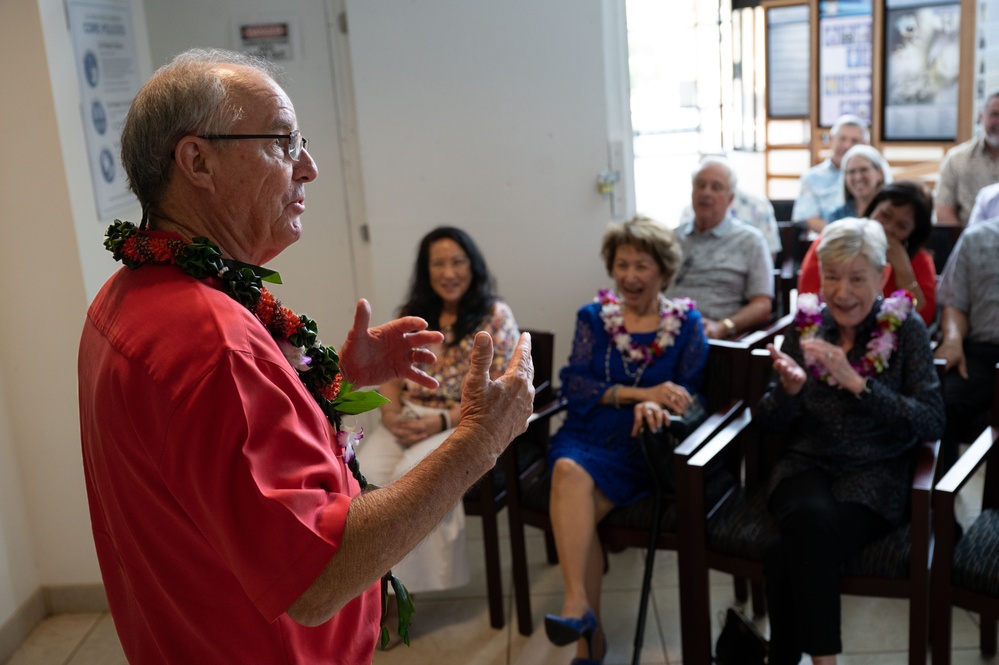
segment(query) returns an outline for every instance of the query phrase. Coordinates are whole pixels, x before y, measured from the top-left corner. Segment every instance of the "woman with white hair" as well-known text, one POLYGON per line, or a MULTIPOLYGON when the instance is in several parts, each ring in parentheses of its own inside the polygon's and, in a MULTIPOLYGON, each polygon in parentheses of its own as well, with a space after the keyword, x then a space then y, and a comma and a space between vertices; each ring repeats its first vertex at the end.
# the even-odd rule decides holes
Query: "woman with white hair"
POLYGON ((900 290, 884 298, 881 292, 890 273, 885 254, 889 244, 882 224, 874 220, 849 218, 828 224, 817 249, 821 274, 821 301, 816 294, 800 294, 795 321, 781 350, 770 347, 776 379, 758 407, 761 428, 781 435, 784 446, 771 474, 768 506, 779 531, 767 548, 764 559, 771 627, 770 664, 798 664, 803 652, 811 655, 813 664, 832 664, 841 650, 839 576, 843 561, 903 521, 913 472, 913 451, 919 441, 937 439, 943 432, 945 410, 924 322, 914 311, 910 294, 900 290))
POLYGON ((859 144, 852 147, 845 153, 842 161, 843 169, 844 204, 835 209, 829 216, 830 222, 849 217, 858 217, 864 213, 873 199, 884 185, 893 182, 889 164, 876 148, 865 144, 859 144))

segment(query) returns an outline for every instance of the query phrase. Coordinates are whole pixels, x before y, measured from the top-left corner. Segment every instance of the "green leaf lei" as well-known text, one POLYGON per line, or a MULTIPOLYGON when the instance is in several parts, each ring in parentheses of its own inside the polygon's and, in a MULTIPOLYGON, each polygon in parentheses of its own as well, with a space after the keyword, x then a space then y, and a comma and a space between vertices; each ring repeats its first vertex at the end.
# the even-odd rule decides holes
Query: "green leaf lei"
MULTIPOLYGON (((223 281, 230 296, 253 313, 282 348, 300 379, 334 428, 347 465, 363 491, 369 487, 349 442, 342 442, 342 415, 355 415, 377 408, 389 400, 374 391, 354 391, 351 384, 343 381, 339 369, 339 358, 334 348, 320 343, 315 321, 304 315, 298 315, 286 308, 263 286, 263 282, 282 284, 277 271, 224 258, 219 248, 206 237, 197 237, 190 241, 173 234, 138 229, 131 222, 116 220, 106 231, 104 245, 116 259, 132 270, 148 263, 172 264, 199 281, 214 276, 223 281), (295 359, 286 352, 289 346, 295 359)), ((395 591, 399 608, 398 632, 408 646, 410 642, 408 630, 415 607, 403 583, 389 571, 384 579, 395 591)), ((388 628, 382 626, 379 643, 384 649, 389 639, 388 628)))

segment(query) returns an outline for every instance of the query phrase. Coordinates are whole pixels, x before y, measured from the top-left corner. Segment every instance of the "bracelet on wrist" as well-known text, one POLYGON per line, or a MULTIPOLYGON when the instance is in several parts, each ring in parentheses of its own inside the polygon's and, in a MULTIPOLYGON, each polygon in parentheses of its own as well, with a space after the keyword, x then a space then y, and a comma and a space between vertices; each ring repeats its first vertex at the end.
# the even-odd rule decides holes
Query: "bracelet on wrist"
POLYGON ((615 383, 610 389, 610 396, 612 405, 615 409, 619 409, 620 405, 618 399, 618 392, 620 385, 615 383))
POLYGON ((440 415, 441 429, 442 432, 448 429, 448 420, 446 415, 443 411, 440 415))

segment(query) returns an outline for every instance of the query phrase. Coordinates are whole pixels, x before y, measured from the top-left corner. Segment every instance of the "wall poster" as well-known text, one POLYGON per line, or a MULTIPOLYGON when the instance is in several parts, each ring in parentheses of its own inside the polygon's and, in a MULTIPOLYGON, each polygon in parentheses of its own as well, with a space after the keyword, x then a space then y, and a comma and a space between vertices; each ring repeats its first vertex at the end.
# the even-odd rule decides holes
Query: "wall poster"
POLYGON ((137 63, 133 28, 129 6, 120 2, 71 0, 67 4, 69 23, 77 72, 91 175, 99 218, 104 220, 125 207, 137 205, 120 162, 120 134, 128 109, 141 84, 137 63))
POLYGON ((819 116, 818 123, 820 127, 831 127, 837 118, 844 114, 853 114, 865 119, 870 124, 871 117, 872 31, 872 0, 822 0, 819 4, 819 116))
POLYGON ((957 133, 958 81, 960 58, 960 2, 953 0, 886 0, 883 139, 887 141, 954 141, 957 133))
POLYGON ((766 13, 767 87, 768 115, 772 118, 794 118, 807 117, 809 113, 810 60, 809 9, 808 5, 790 5, 768 8, 766 13))

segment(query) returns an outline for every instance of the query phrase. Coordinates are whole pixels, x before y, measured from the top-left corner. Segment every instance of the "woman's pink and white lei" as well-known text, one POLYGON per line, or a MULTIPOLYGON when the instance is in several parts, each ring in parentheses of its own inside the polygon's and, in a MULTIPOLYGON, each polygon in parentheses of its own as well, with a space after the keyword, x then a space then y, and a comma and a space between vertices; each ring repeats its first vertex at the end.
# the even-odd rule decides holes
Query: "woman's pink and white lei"
POLYGON ((600 315, 606 331, 625 360, 644 365, 661 356, 665 349, 673 345, 676 337, 686 319, 688 312, 694 308, 694 301, 688 298, 667 299, 664 295, 659 294, 659 307, 660 319, 656 337, 650 345, 639 344, 633 340, 624 325, 623 313, 617 296, 610 289, 601 289, 596 300, 601 304, 600 315))
MULTIPOLYGON (((913 298, 907 291, 897 290, 884 300, 877 318, 877 325, 867 344, 867 353, 856 361, 852 361, 851 365, 858 374, 865 377, 871 377, 881 373, 889 366, 889 359, 898 347, 897 331, 913 310, 913 298)), ((814 338, 822 321, 822 310, 824 306, 816 294, 800 294, 798 298, 794 323, 802 340, 814 338)), ((825 367, 817 363, 809 362, 808 369, 813 376, 833 386, 837 385, 825 367)))

